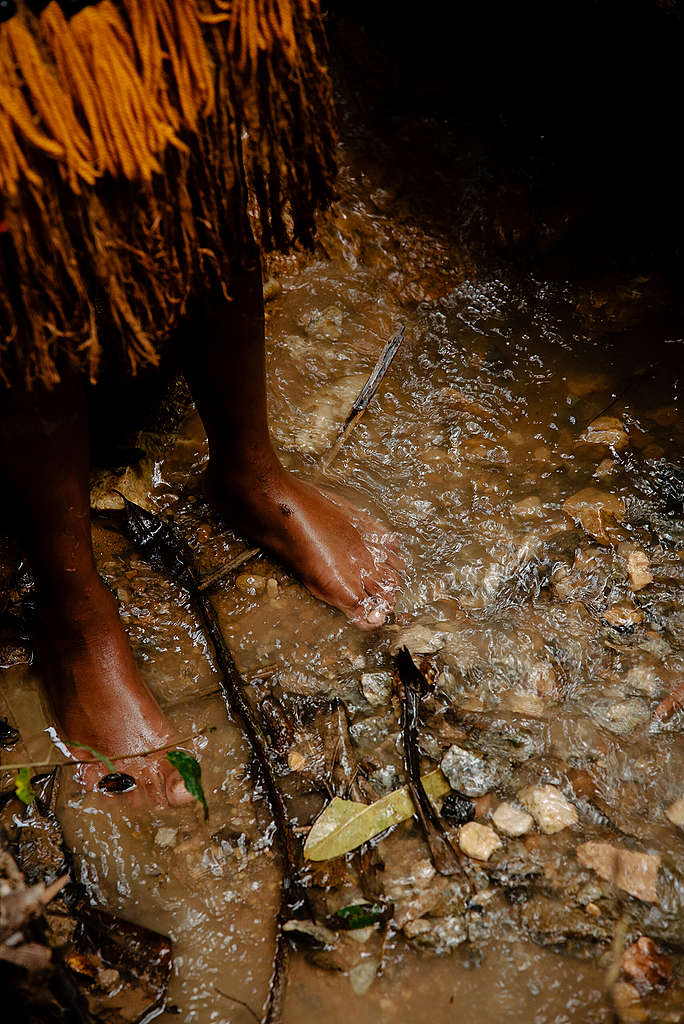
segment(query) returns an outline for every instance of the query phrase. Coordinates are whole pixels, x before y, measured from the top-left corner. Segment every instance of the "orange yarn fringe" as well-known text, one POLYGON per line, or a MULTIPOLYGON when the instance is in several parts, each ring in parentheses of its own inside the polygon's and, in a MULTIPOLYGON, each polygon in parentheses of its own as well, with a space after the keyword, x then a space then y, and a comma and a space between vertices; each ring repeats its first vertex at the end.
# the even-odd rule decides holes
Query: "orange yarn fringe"
POLYGON ((253 232, 264 249, 312 239, 314 210, 329 201, 335 169, 333 111, 317 0, 98 0, 67 19, 55 0, 35 16, 20 2, 17 14, 0 24, 0 216, 8 229, 0 235, 0 378, 54 385, 65 361, 96 378, 102 350, 118 345, 131 372, 158 361, 159 347, 185 309, 189 296, 212 280, 229 293, 231 269, 253 250, 253 232))

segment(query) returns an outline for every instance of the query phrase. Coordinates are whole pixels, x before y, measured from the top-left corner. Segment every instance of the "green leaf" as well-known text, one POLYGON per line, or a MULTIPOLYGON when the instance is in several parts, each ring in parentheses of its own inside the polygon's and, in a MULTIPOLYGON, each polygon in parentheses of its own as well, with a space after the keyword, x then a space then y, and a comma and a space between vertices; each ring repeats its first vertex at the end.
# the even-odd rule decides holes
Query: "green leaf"
POLYGON ((349 905, 339 909, 335 912, 335 916, 341 919, 349 930, 363 928, 374 924, 382 918, 384 908, 382 904, 361 904, 349 905))
POLYGON ((166 753, 166 758, 179 772, 188 792, 199 801, 204 810, 204 821, 208 819, 209 811, 201 780, 201 767, 195 757, 183 751, 173 750, 166 753))
MULTIPOLYGON (((312 826, 304 847, 304 857, 316 861, 332 859, 349 852, 390 827, 410 818, 416 811, 407 787, 402 787, 369 805, 335 797, 312 826)), ((423 786, 429 798, 434 801, 451 789, 442 771, 438 769, 422 777, 423 786)))
POLYGON ((118 769, 114 765, 112 761, 105 755, 101 752, 89 745, 78 741, 70 741, 69 746, 76 748, 85 750, 94 756, 98 760, 103 763, 110 773, 117 773, 118 769))
POLYGON ((15 783, 15 791, 18 798, 28 805, 32 803, 37 796, 31 784, 31 773, 29 768, 22 768, 17 773, 15 783))

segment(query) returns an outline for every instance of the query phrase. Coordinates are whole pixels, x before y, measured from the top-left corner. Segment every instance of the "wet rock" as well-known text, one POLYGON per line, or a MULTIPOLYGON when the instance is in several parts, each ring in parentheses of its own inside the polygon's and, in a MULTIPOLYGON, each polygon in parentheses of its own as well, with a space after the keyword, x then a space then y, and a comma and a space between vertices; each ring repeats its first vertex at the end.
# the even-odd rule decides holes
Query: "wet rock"
POLYGON ((605 941, 614 931, 614 922, 596 916, 567 902, 562 898, 535 895, 521 907, 521 922, 537 942, 546 945, 560 945, 572 940, 584 942, 591 941, 605 941))
POLYGON ((178 829, 170 827, 160 827, 155 834, 154 839, 155 844, 163 848, 170 848, 176 845, 177 833, 178 829))
POLYGON ((373 983, 377 975, 378 963, 376 959, 371 957, 363 960, 348 971, 348 976, 353 993, 358 996, 365 994, 373 983))
POLYGON ((483 861, 487 861, 497 848, 503 847, 501 841, 494 829, 489 826, 480 824, 476 822, 469 822, 461 827, 459 834, 459 845, 463 853, 470 858, 483 861))
POLYGON ((611 627, 620 630, 631 630, 637 625, 644 621, 645 616, 643 611, 628 600, 625 600, 617 603, 604 611, 601 618, 611 627))
POLYGON ((481 796, 495 788, 501 778, 501 772, 496 763, 487 760, 480 755, 453 744, 441 760, 441 768, 453 789, 462 794, 469 797, 476 797, 481 796))
POLYGON ((395 656, 401 647, 406 646, 412 655, 424 655, 436 653, 444 647, 444 634, 433 630, 422 624, 415 624, 405 629, 400 630, 390 645, 390 653, 395 656))
POLYGON ((282 293, 282 285, 279 279, 274 277, 270 277, 264 282, 263 289, 263 298, 265 303, 272 301, 282 293))
POLYGON ((611 989, 612 1002, 620 1024, 643 1022, 649 1020, 649 1012, 645 1007, 641 1006, 639 994, 634 986, 622 981, 616 981, 611 989))
POLYGON ((558 681, 555 670, 549 663, 541 661, 535 661, 530 665, 525 680, 528 687, 539 697, 551 699, 558 695, 559 687, 558 681))
POLYGON ((267 582, 265 577, 258 575, 249 573, 239 574, 235 582, 236 588, 243 593, 253 596, 262 592, 266 588, 267 582))
POLYGON ((430 929, 426 930, 421 929, 415 937, 415 944, 422 948, 430 951, 437 955, 443 955, 449 953, 466 941, 467 933, 464 919, 460 916, 451 916, 443 918, 434 918, 429 920, 430 929))
POLYGON ((667 818, 674 824, 680 828, 684 829, 684 797, 681 797, 676 800, 667 808, 666 813, 667 818))
POLYGON ((623 521, 625 514, 625 505, 622 499, 614 495, 595 488, 589 487, 566 499, 562 507, 565 512, 581 525, 585 532, 596 539, 600 544, 607 545, 611 543, 609 531, 616 521, 623 521))
POLYGON ((441 814, 443 818, 451 824, 458 825, 462 825, 470 821, 475 817, 476 811, 475 807, 472 801, 462 796, 456 792, 450 792, 444 799, 441 809, 441 814))
POLYGON ((306 920, 293 920, 286 921, 283 925, 282 930, 293 943, 309 948, 321 949, 335 946, 338 937, 336 932, 319 923, 306 920))
POLYGON ((305 329, 307 336, 335 341, 341 337, 342 331, 342 325, 344 317, 343 311, 338 306, 331 306, 322 311, 314 311, 311 315, 305 329))
POLYGON ((624 975, 642 996, 652 991, 666 987, 672 977, 673 963, 669 958, 663 955, 654 941, 646 936, 642 936, 624 951, 621 965, 624 975))
POLYGON ((502 802, 496 809, 491 819, 498 831, 510 837, 518 837, 524 835, 532 829, 534 822, 531 815, 510 803, 502 802))
POLYGON ((543 515, 543 507, 539 496, 531 495, 517 502, 512 506, 511 510, 513 514, 521 518, 537 518, 543 515))
POLYGON ((579 822, 577 810, 555 786, 548 784, 528 786, 517 793, 517 797, 530 812, 540 829, 547 835, 555 834, 567 827, 575 825, 579 822))
POLYGON ((615 459, 605 458, 601 460, 594 472, 593 476, 600 480, 603 480, 611 476, 615 469, 615 459))
POLYGON ((433 922, 424 918, 420 918, 416 920, 408 921, 403 928, 404 933, 408 939, 412 939, 431 930, 433 922))
POLYGON ((390 701, 392 689, 392 675, 388 672, 375 672, 371 673, 363 673, 360 681, 361 689, 365 698, 371 705, 376 706, 387 705, 390 701))
POLYGON ((621 420, 615 417, 607 416, 601 416, 591 422, 578 439, 582 443, 593 445, 606 445, 622 451, 627 446, 630 440, 621 420))
POLYGON ((620 701, 604 700, 595 703, 591 709, 591 716, 593 720, 616 735, 627 736, 637 728, 646 724, 650 718, 649 706, 638 697, 620 701))
POLYGON ((279 588, 277 580, 274 578, 269 578, 266 583, 266 592, 268 597, 272 599, 279 597, 279 588))
POLYGON ((578 861, 584 866, 592 869, 601 877, 612 882, 620 888, 644 902, 658 903, 656 887, 661 860, 660 856, 632 851, 604 842, 589 841, 577 847, 576 854, 578 861))
POLYGON ((618 555, 625 560, 627 570, 632 590, 639 591, 653 582, 653 576, 650 570, 650 562, 644 550, 639 545, 628 542, 618 544, 618 555))

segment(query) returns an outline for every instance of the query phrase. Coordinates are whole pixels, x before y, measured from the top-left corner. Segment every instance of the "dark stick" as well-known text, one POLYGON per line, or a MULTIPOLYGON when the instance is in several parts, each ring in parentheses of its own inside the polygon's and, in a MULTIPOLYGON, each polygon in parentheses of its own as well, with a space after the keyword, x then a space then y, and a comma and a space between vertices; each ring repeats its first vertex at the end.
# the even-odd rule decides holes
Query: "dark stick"
POLYGON ((416 807, 416 813, 429 844, 435 868, 443 875, 461 874, 462 869, 458 855, 447 838, 440 820, 425 790, 421 779, 418 743, 418 723, 421 699, 428 686, 427 682, 421 672, 417 669, 407 648, 403 646, 397 654, 398 678, 398 690, 401 706, 401 722, 407 785, 412 799, 416 807))
POLYGON ((263 1019, 264 1024, 275 1024, 280 1020, 285 989, 288 947, 281 926, 307 903, 306 894, 299 880, 296 847, 289 823, 283 797, 269 761, 264 735, 245 694, 245 685, 226 642, 215 610, 209 598, 199 588, 193 553, 173 525, 130 501, 124 495, 124 523, 129 535, 149 560, 162 565, 181 586, 185 587, 197 609, 214 648, 216 660, 221 674, 220 684, 227 710, 239 720, 254 757, 276 829, 277 842, 283 865, 280 906, 277 917, 274 962, 268 1000, 263 1019))
POLYGON ((319 468, 325 471, 329 468, 336 457, 340 449, 366 410, 390 366, 404 337, 405 328, 403 325, 398 332, 386 343, 370 375, 353 404, 332 446, 321 458, 319 462, 319 468))

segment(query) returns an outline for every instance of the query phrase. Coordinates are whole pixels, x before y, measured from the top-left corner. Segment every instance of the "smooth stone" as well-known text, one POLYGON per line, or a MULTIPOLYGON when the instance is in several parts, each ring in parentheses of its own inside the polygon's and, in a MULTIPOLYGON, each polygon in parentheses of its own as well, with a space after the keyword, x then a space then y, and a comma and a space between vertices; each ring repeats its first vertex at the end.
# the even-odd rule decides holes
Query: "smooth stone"
POLYGON ((564 512, 581 525, 585 532, 596 539, 600 543, 606 545, 612 543, 607 529, 612 520, 623 521, 625 514, 625 503, 621 498, 593 487, 588 487, 566 499, 562 507, 564 512))
POLYGON ((243 593, 253 596, 261 592, 266 588, 267 582, 265 577, 258 575, 249 573, 245 573, 238 576, 236 580, 236 587, 243 593))
POLYGON ((444 634, 436 632, 421 624, 415 624, 399 632, 390 647, 390 653, 394 655, 405 645, 412 655, 416 654, 421 655, 433 654, 444 648, 444 634))
POLYGON ((661 862, 661 856, 631 851, 605 842, 597 842, 589 841, 577 847, 576 854, 578 861, 584 866, 592 869, 602 878, 611 881, 620 888, 644 902, 659 903, 656 888, 658 873, 661 862))
POLYGON ((156 845, 165 848, 173 847, 176 843, 177 833, 177 829, 170 827, 160 827, 155 834, 154 841, 156 845))
POLYGON ((637 728, 646 724, 650 718, 649 708, 641 698, 635 697, 621 701, 605 701, 597 702, 591 709, 591 716, 594 721, 616 735, 627 736, 637 728))
POLYGON ((615 417, 607 416, 601 416, 590 423, 577 440, 586 444, 605 445, 610 446, 618 450, 625 448, 629 442, 628 435, 621 420, 615 417))
POLYGON ((386 705, 390 703, 392 688, 392 675, 388 672, 374 672, 372 673, 362 673, 360 683, 362 692, 368 703, 374 706, 386 705))
POLYGON ((476 822, 469 822, 461 827, 459 831, 459 846, 464 854, 473 859, 487 861, 495 850, 502 847, 502 842, 494 829, 489 826, 480 824, 476 822))
POLYGON ((631 587, 633 591, 637 592, 653 582, 653 576, 650 570, 650 562, 644 550, 636 544, 625 542, 618 545, 618 553, 625 561, 631 587))
POLYGON ((617 629, 631 629, 642 622, 645 617, 644 613, 641 609, 636 607, 629 601, 622 601, 608 608, 602 615, 602 619, 610 626, 617 629))
POLYGON ((502 802, 493 813, 492 820, 497 830, 510 837, 514 838, 524 835, 532 829, 534 821, 530 814, 507 802, 502 802))
POLYGON ((512 506, 511 510, 513 514, 522 518, 529 518, 538 517, 543 514, 543 509, 541 501, 539 497, 533 495, 525 498, 517 502, 512 506))
POLYGON ((557 787, 549 784, 541 784, 526 787, 517 793, 517 797, 530 812, 540 829, 547 835, 555 834, 567 827, 578 824, 579 819, 577 811, 573 804, 563 795, 557 787))
POLYGON ((469 797, 479 797, 487 793, 497 785, 500 775, 496 765, 477 754, 456 745, 452 745, 441 760, 441 768, 453 789, 462 794, 469 797))
POLYGON ((682 829, 684 829, 684 797, 680 797, 669 806, 666 811, 666 815, 670 822, 682 829))

